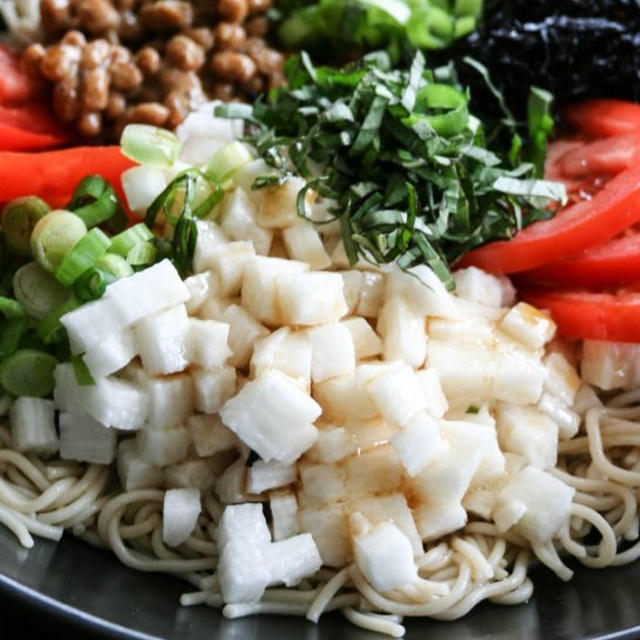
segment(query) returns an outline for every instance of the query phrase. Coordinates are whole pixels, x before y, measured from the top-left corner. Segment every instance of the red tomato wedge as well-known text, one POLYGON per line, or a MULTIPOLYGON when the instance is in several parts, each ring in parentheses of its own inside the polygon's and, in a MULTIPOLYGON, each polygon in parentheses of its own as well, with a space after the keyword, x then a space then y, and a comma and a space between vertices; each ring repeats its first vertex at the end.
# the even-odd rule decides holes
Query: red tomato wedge
POLYGON ((597 293, 575 290, 524 289, 519 291, 519 298, 539 308, 549 310, 558 327, 558 336, 570 339, 591 339, 624 342, 640 342, 640 292, 622 292, 617 294, 597 293))
POLYGON ((584 134, 594 137, 605 137, 636 132, 640 132, 640 105, 622 100, 608 99, 593 99, 577 104, 566 107, 563 111, 563 115, 566 121, 584 134))
POLYGON ((87 175, 99 174, 111 183, 122 202, 126 203, 122 190, 120 179, 122 172, 135 165, 132 161, 124 157, 117 146, 104 146, 102 147, 76 147, 67 149, 34 153, 20 152, 0 152, 0 202, 5 202, 21 196, 34 195, 40 196, 53 207, 64 206, 69 200, 78 182, 87 175))
POLYGON ((38 103, 31 103, 17 107, 9 107, 0 105, 0 151, 39 150, 60 146, 69 141, 70 135, 64 128, 60 126, 48 110, 45 105, 38 103))
POLYGON ((494 242, 474 250, 462 257, 457 266, 475 266, 491 273, 514 273, 530 269, 562 259, 604 242, 640 220, 640 164, 619 174, 607 182, 602 189, 589 200, 581 201, 567 207, 550 220, 537 222, 520 231, 512 240, 494 242))
POLYGON ((0 43, 0 104, 7 105, 16 105, 24 103, 38 96, 41 91, 41 85, 24 71, 20 63, 20 54, 6 44, 0 43))

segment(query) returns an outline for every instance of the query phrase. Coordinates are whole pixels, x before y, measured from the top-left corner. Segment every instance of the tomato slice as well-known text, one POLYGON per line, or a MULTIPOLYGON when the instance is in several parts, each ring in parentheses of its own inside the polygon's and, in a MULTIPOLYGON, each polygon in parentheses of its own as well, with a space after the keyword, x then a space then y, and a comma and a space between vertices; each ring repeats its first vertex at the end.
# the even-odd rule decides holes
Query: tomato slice
POLYGON ((605 293, 595 293, 574 289, 549 290, 541 289, 524 289, 519 291, 519 298, 539 308, 549 310, 558 328, 558 336, 569 339, 591 339, 624 342, 640 342, 640 293, 635 292, 605 293))
POLYGON ((640 132, 640 105, 627 101, 611 99, 593 99, 569 106, 563 110, 563 115, 566 121, 585 134, 594 137, 605 137, 622 134, 640 132))
POLYGON ((24 103, 36 97, 40 94, 42 88, 40 83, 25 72, 20 63, 20 54, 15 50, 4 43, 0 43, 0 104, 7 105, 15 105, 24 103))
POLYGON ((9 107, 0 105, 0 150, 4 151, 31 150, 39 150, 59 146, 69 141, 70 137, 68 132, 58 124, 45 105, 38 103, 31 103, 18 107, 9 107))
POLYGON ((491 273, 513 273, 527 270, 562 259, 604 242, 640 220, 640 163, 609 180, 593 198, 566 207, 550 220, 537 222, 520 231, 512 240, 494 242, 469 252, 459 261, 458 266, 475 266, 491 273))

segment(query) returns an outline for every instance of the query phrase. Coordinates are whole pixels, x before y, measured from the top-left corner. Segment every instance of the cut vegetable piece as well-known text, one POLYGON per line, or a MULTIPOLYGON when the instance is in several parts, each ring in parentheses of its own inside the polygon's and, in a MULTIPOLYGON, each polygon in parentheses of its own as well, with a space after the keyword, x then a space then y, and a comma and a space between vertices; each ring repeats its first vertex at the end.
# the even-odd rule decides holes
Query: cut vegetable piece
POLYGON ((118 447, 117 462, 118 476, 123 487, 127 491, 149 488, 155 488, 162 485, 163 478, 163 472, 160 467, 154 466, 141 458, 137 446, 136 438, 130 438, 119 443, 118 447))
POLYGON ((310 340, 312 353, 311 364, 311 378, 314 384, 333 377, 353 374, 355 370, 355 350, 353 340, 347 327, 342 324, 328 324, 308 330, 307 334, 310 340))
POLYGON ((241 188, 237 188, 225 197, 220 206, 219 220, 222 231, 230 238, 237 241, 251 241, 255 248, 256 253, 260 255, 268 255, 274 234, 271 231, 260 226, 256 219, 257 215, 255 206, 245 191, 241 188))
POLYGON ((294 332, 284 327, 255 342, 253 355, 251 359, 251 375, 255 378, 265 371, 272 370, 277 370, 296 380, 304 389, 310 389, 312 361, 312 343, 306 332, 294 332))
POLYGON ((499 327, 517 341, 527 348, 532 349, 538 349, 543 347, 553 336, 555 332, 555 326, 549 316, 545 313, 523 302, 520 302, 509 310, 499 323, 499 327))
POLYGON ((332 378, 314 386, 314 397, 322 407, 324 418, 340 423, 346 421, 370 419, 378 415, 378 410, 366 388, 363 380, 356 375, 332 378))
POLYGON ((357 315, 369 318, 373 318, 377 317, 385 296, 386 278, 384 274, 371 271, 362 271, 361 282, 356 310, 357 315))
POLYGON ((192 379, 188 374, 178 374, 180 375, 157 377, 143 377, 141 384, 149 399, 149 411, 145 428, 161 430, 177 427, 193 413, 194 407, 194 393, 192 379))
POLYGON ((277 541, 292 537, 299 532, 298 517, 297 518, 298 508, 296 498, 294 493, 290 491, 279 491, 270 493, 269 502, 270 509, 272 516, 272 522, 273 540, 277 541))
POLYGON ((546 372, 539 359, 528 351, 518 348, 514 345, 499 343, 494 353, 496 362, 495 375, 491 387, 491 394, 494 399, 521 404, 532 404, 537 402, 542 393, 546 372))
POLYGON ((441 436, 437 423, 430 415, 423 411, 415 414, 402 430, 391 436, 391 442, 407 473, 411 476, 415 476, 423 470, 429 463, 446 450, 447 444, 441 436))
POLYGON ((358 456, 350 457, 341 464, 345 475, 346 494, 352 499, 371 495, 397 492, 401 489, 403 474, 402 465, 390 444, 383 444, 363 452, 358 456))
MULTIPOLYGON (((344 284, 343 291, 349 314, 355 313, 358 305, 363 276, 362 271, 355 270, 345 271, 341 270, 339 272, 344 284)), ((362 316, 366 314, 358 314, 362 316)))
POLYGON ((204 271, 191 276, 184 280, 184 284, 188 289, 190 294, 190 298, 185 304, 187 311, 189 315, 194 315, 198 313, 202 306, 208 298, 218 294, 218 284, 211 271, 204 271))
POLYGON ((282 235, 289 257, 309 264, 312 269, 319 270, 328 268, 331 264, 331 258, 327 253, 317 228, 311 223, 303 220, 292 226, 284 230, 282 235))
POLYGON ((186 541, 194 529, 201 510, 200 492, 196 489, 182 488, 180 489, 171 489, 165 492, 163 503, 163 520, 162 539, 167 545, 175 547, 186 541))
POLYGON ((389 296, 381 308, 376 327, 378 333, 382 339, 382 351, 385 361, 400 360, 415 368, 421 367, 425 360, 427 352, 427 338, 425 317, 415 313, 403 296, 397 295, 389 296))
POLYGON ((577 392, 581 384, 581 380, 576 370, 561 353, 552 352, 543 357, 543 363, 547 369, 547 373, 544 388, 548 393, 558 397, 561 401, 570 406, 573 402, 577 392))
POLYGON ((168 168, 178 159, 182 145, 180 139, 171 131, 147 124, 128 124, 123 130, 120 141, 120 146, 124 155, 138 163, 163 168, 168 168))
POLYGON ((269 335, 269 330, 250 316, 244 309, 237 305, 230 305, 225 309, 221 315, 221 320, 229 325, 230 329, 229 333, 228 344, 232 352, 229 362, 234 366, 243 369, 249 364, 254 351, 254 346, 258 340, 269 335))
POLYGON ((269 584, 273 585, 282 583, 287 587, 295 586, 305 578, 313 576, 322 566, 322 561, 316 545, 309 532, 270 544, 265 550, 264 554, 267 567, 271 576, 269 584))
POLYGON ((123 172, 121 178, 122 188, 126 197, 128 206, 131 211, 144 213, 162 191, 166 188, 167 184, 166 178, 164 172, 158 168, 146 165, 141 165, 129 169, 123 172))
POLYGON ((255 547, 247 546, 241 542, 234 540, 225 546, 221 553, 217 569, 218 581, 223 600, 227 603, 256 602, 260 600, 271 578, 271 574, 266 565, 262 551, 255 547))
POLYGON ((128 364, 137 354, 138 350, 134 332, 130 327, 109 334, 101 336, 99 341, 87 348, 83 356, 83 360, 89 371, 94 378, 104 377, 118 371, 128 364))
POLYGON ((583 381, 606 391, 614 389, 635 388, 640 382, 640 375, 637 364, 640 358, 640 344, 604 341, 598 340, 584 340, 583 345, 583 350, 581 366, 581 372, 583 381))
POLYGON ((503 290, 500 280, 496 277, 486 273, 475 267, 467 267, 469 268, 456 270, 453 275, 456 286, 455 292, 457 296, 465 300, 492 307, 498 308, 502 306, 503 290))
POLYGON ((190 459, 163 467, 163 476, 165 488, 186 488, 197 489, 201 495, 205 495, 213 489, 217 478, 228 465, 228 457, 224 456, 207 458, 190 459))
POLYGON ((276 461, 265 462, 259 459, 250 466, 248 474, 247 490, 252 493, 258 494, 268 490, 286 486, 296 481, 297 477, 297 470, 295 465, 285 465, 276 461))
MULTIPOLYGON (((297 177, 290 177, 280 184, 268 186, 263 189, 261 205, 258 213, 257 222, 261 227, 273 229, 285 229, 300 223, 296 202, 299 192, 305 187, 305 179, 297 177)), ((312 190, 307 190, 305 200, 306 204, 309 208, 316 196, 312 190)))
POLYGON ((188 318, 186 346, 187 359, 193 364, 197 365, 206 370, 214 370, 224 365, 231 352, 228 346, 228 341, 230 329, 229 325, 223 322, 218 322, 214 320, 202 320, 195 318, 188 318))
POLYGON ((190 437, 197 455, 202 457, 209 456, 239 448, 240 442, 235 434, 222 424, 221 418, 217 415, 199 415, 191 415, 186 422, 188 428, 190 432, 190 437))
POLYGON ((209 270, 209 261, 215 252, 230 241, 217 223, 207 220, 196 220, 197 232, 196 244, 193 256, 193 263, 194 271, 198 273, 209 270))
POLYGON ((415 372, 426 398, 426 409, 429 414, 436 418, 442 418, 448 409, 448 403, 441 386, 439 374, 435 369, 426 369, 415 372))
POLYGON ((207 264, 218 281, 220 295, 225 296, 235 296, 240 294, 244 275, 244 268, 248 259, 256 255, 253 243, 246 241, 235 241, 219 247, 215 250, 207 262, 207 264))
POLYGON ((317 505, 345 500, 348 496, 346 491, 343 474, 340 468, 334 464, 316 464, 308 462, 300 462, 299 466, 301 489, 298 494, 302 506, 317 505))
POLYGON ((12 404, 9 413, 9 420, 14 449, 22 453, 33 453, 44 456, 49 456, 55 453, 59 447, 54 420, 54 402, 46 399, 24 396, 16 399, 12 404))
POLYGON ((221 408, 236 392, 236 371, 234 367, 229 366, 225 366, 218 369, 209 371, 198 369, 194 369, 191 373, 193 381, 195 394, 195 405, 198 410, 210 414, 217 413, 221 408))
POLYGON ((348 456, 356 453, 358 445, 351 433, 344 427, 324 427, 319 430, 318 439, 311 449, 306 452, 306 457, 313 461, 327 464, 336 462, 348 456))
POLYGON ((299 509, 300 532, 310 532, 317 546, 324 565, 341 569, 348 563, 351 556, 351 547, 349 537, 347 518, 344 505, 335 503, 316 508, 307 507, 299 509))
POLYGON ((382 341, 365 318, 359 317, 353 317, 342 320, 342 325, 346 327, 351 335, 354 346, 356 360, 361 360, 370 358, 382 354, 382 341))
POLYGON ((560 439, 569 439, 575 436, 579 430, 580 422, 580 417, 577 413, 573 411, 557 397, 545 392, 542 395, 536 406, 544 414, 557 424, 560 439))
POLYGON ((61 459, 73 460, 106 465, 111 463, 114 459, 116 454, 117 434, 114 429, 109 429, 95 420, 87 414, 73 414, 61 412, 59 416, 60 444, 60 455, 61 459))
POLYGON ((179 462, 187 458, 190 443, 189 432, 185 427, 161 430, 140 430, 136 436, 138 450, 141 458, 153 466, 162 466, 179 462))
POLYGON ((262 504, 248 504, 234 505, 225 507, 223 514, 218 526, 218 537, 217 541, 219 552, 222 552, 227 545, 233 542, 240 542, 246 547, 252 547, 261 551, 271 542, 271 537, 263 511, 262 504))

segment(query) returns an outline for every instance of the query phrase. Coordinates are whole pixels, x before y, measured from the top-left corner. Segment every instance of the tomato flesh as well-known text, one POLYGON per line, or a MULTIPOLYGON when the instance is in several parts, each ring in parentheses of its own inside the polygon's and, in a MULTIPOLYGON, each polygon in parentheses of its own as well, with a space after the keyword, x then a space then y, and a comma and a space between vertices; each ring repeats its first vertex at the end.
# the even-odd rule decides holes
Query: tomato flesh
POLYGON ((0 104, 7 105, 17 105, 22 104, 34 98, 40 94, 41 89, 41 85, 23 70, 20 63, 20 54, 6 44, 0 43, 0 104))
POLYGON ((39 150, 59 146, 69 141, 69 133, 61 127, 43 104, 37 103, 31 103, 18 107, 12 107, 0 106, 0 151, 39 150))
POLYGON ((622 100, 606 99, 592 99, 578 104, 569 106, 563 110, 563 115, 566 121, 584 134, 594 137, 606 137, 629 133, 640 132, 640 105, 622 100))

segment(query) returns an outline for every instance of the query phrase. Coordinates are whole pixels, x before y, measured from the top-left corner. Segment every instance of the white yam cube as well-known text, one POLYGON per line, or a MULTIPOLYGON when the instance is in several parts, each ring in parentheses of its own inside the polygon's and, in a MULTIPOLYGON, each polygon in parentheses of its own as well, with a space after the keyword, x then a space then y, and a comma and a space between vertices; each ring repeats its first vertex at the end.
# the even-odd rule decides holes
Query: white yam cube
POLYGON ((318 272, 312 273, 281 273, 276 280, 276 296, 280 308, 281 320, 284 324, 302 325, 306 326, 324 324, 339 321, 348 311, 343 292, 343 280, 338 273, 318 272))
POLYGON ((164 494, 163 507, 163 527, 162 536, 165 544, 175 547, 186 541, 194 530, 201 509, 200 492, 196 489, 188 488, 169 489, 164 494))
POLYGON ((239 447, 240 443, 236 435, 223 425, 219 415, 206 415, 200 414, 189 417, 186 422, 196 454, 201 457, 212 456, 219 453, 236 449, 239 447))
MULTIPOLYGON (((257 219, 259 225, 264 228, 275 229, 285 229, 300 223, 297 207, 298 192, 305 187, 305 182, 304 178, 292 177, 287 179, 281 184, 268 186, 263 189, 262 200, 257 219)), ((306 194, 305 202, 309 209, 315 198, 315 193, 309 189, 306 194)))
POLYGON ((546 355, 543 359, 543 363, 546 367, 547 373, 544 384, 544 388, 546 392, 558 398, 567 406, 571 406, 581 384, 581 380, 576 370, 561 353, 553 352, 546 355))
POLYGON ((247 493, 246 488, 247 468, 243 459, 239 458, 224 471, 216 480, 215 487, 215 491, 218 497, 223 504, 231 504, 244 503, 255 500, 255 496, 251 499, 251 494, 247 493))
POLYGON ((163 471, 160 467, 152 465, 139 456, 136 438, 132 438, 121 441, 118 446, 117 461, 117 465, 118 475, 123 488, 127 491, 149 488, 154 488, 162 485, 163 477, 163 471))
POLYGON ((344 427, 332 427, 320 429, 318 439, 311 449, 307 451, 306 456, 310 459, 314 461, 326 464, 336 462, 350 455, 356 453, 357 449, 356 441, 348 430, 344 427))
POLYGON ((272 519, 272 526, 273 540, 277 541, 292 537, 299 532, 298 517, 298 507, 295 495, 292 491, 279 491, 270 493, 269 502, 272 519))
POLYGON ((184 280, 184 284, 188 288, 190 295, 189 299, 186 301, 185 306, 189 315, 197 314, 206 300, 219 292, 219 286, 217 281, 210 270, 206 270, 189 277, 184 280))
POLYGON ((383 302, 386 285, 386 280, 384 274, 371 271, 364 271, 362 274, 357 307, 356 312, 357 315, 369 318, 376 318, 383 302))
POLYGON ((263 511, 262 504, 249 504, 232 505, 226 506, 218 526, 218 548, 221 553, 228 544, 234 542, 241 542, 246 546, 262 550, 270 543, 271 537, 263 511))
POLYGON ((221 316, 222 321, 227 323, 230 327, 228 341, 232 354, 229 361, 232 365, 238 368, 244 368, 249 364, 254 348, 256 341, 269 335, 269 330, 250 316, 244 309, 237 305, 231 305, 224 310, 221 316))
POLYGON ((127 277, 119 279, 108 286, 105 293, 105 299, 111 300, 122 317, 126 319, 127 324, 133 324, 146 317, 187 301, 190 296, 189 290, 183 282, 178 272, 169 260, 165 259, 154 265, 127 277))
POLYGON ((329 324, 313 328, 307 331, 312 350, 311 371, 311 378, 314 384, 333 377, 352 374, 355 372, 355 351, 354 344, 349 328, 341 324, 329 324))
POLYGON ((410 584, 418 579, 417 568, 413 559, 413 550, 410 542, 400 529, 390 522, 382 522, 373 526, 366 532, 355 536, 353 540, 354 555, 356 563, 369 583, 377 590, 383 592, 410 584))
POLYGON ((455 291, 457 296, 466 300, 487 306, 499 308, 502 304, 502 286, 500 281, 497 277, 487 273, 475 267, 471 267, 455 271, 453 275, 456 287, 455 291))
POLYGON ((208 298, 203 304, 197 314, 200 319, 207 320, 223 321, 223 316, 226 310, 231 304, 229 300, 218 297, 214 295, 214 296, 208 298))
MULTIPOLYGON (((262 200, 264 193, 263 189, 253 189, 254 182, 258 177, 271 175, 276 176, 277 172, 274 168, 266 163, 261 157, 251 162, 245 164, 234 172, 233 179, 237 186, 236 190, 241 189, 247 194, 257 206, 262 200)), ((237 135, 232 139, 237 139, 237 135)))
MULTIPOLYGON (((217 250, 228 243, 229 239, 222 230, 219 225, 214 222, 206 220, 196 220, 197 236, 196 245, 193 258, 193 266, 196 273, 206 272, 210 267, 210 259, 217 250)), ((188 286, 186 280, 184 285, 188 286)))
POLYGON ((177 374, 177 375, 154 378, 150 377, 143 380, 142 387, 149 399, 149 410, 145 428, 152 429, 163 429, 177 427, 193 413, 194 405, 194 395, 192 379, 187 374, 177 374))
POLYGON ((545 369, 540 362, 538 358, 529 351, 517 348, 510 344, 499 344, 495 351, 496 361, 495 375, 491 389, 492 396, 498 400, 522 404, 536 403, 541 396, 546 375, 545 369))
POLYGON ((308 271, 309 266, 303 262, 258 256, 248 260, 246 264, 242 288, 242 307, 258 321, 273 325, 283 323, 280 310, 279 304, 276 298, 276 281, 282 274, 290 272, 297 273, 308 271))
POLYGON ((188 318, 187 356, 191 363, 195 364, 207 370, 212 370, 223 366, 231 353, 228 343, 230 328, 227 323, 211 320, 202 320, 195 318, 188 318))
POLYGON ((417 505, 413 511, 416 524, 423 541, 437 540, 443 536, 458 530, 465 526, 467 522, 467 513, 460 503, 451 501, 442 503, 434 502, 417 505))
POLYGON ((517 500, 511 500, 495 499, 493 507, 490 516, 495 523, 498 530, 503 533, 519 522, 527 510, 526 504, 517 500))
POLYGON ((251 359, 251 376, 256 378, 266 371, 277 370, 294 379, 305 389, 309 389, 311 378, 312 356, 312 344, 307 332, 294 332, 284 327, 255 342, 253 355, 251 359))
POLYGON ((332 378, 314 386, 314 397, 322 407, 324 415, 327 419, 339 422, 357 420, 364 420, 375 417, 379 413, 362 379, 356 375, 332 378))
POLYGON ((195 407, 200 411, 210 414, 217 413, 228 399, 232 397, 236 391, 236 371, 234 367, 230 366, 225 366, 215 370, 208 370, 196 369, 192 370, 191 374, 194 386, 195 400, 195 407))
POLYGON ((401 426, 405 425, 416 413, 427 408, 427 402, 418 378, 410 366, 406 365, 382 374, 376 377, 367 384, 367 389, 373 402, 383 417, 392 423, 401 426))
POLYGON ((427 325, 429 338, 434 340, 453 343, 459 346, 464 343, 474 347, 480 347, 491 349, 497 340, 497 336, 492 322, 480 317, 475 316, 470 314, 470 318, 456 320, 437 318, 429 318, 427 325))
POLYGON ((558 425, 546 415, 534 407, 503 403, 499 403, 496 409, 496 424, 500 445, 503 450, 524 456, 531 465, 544 469, 549 469, 555 466, 557 457, 558 425))
POLYGON ((264 554, 267 567, 271 575, 269 585, 283 584, 287 587, 295 586, 303 579, 313 575, 322 567, 322 560, 311 534, 305 533, 270 544, 265 550, 264 554))
POLYGON ((21 453, 33 453, 45 456, 51 455, 58 450, 58 440, 54 420, 54 401, 45 399, 23 396, 14 401, 9 412, 9 418, 14 448, 21 453))
POLYGON ((392 447, 387 444, 383 444, 366 451, 357 456, 348 458, 342 464, 345 478, 346 494, 352 499, 373 494, 392 493, 400 490, 402 484, 403 468, 392 447))
POLYGON ((351 270, 347 271, 340 271, 340 274, 343 280, 343 291, 349 314, 355 313, 359 301, 360 291, 362 285, 363 273, 357 270, 351 270))
POLYGON ((237 241, 252 241, 256 252, 260 255, 268 255, 273 235, 271 231, 258 225, 256 221, 256 209, 254 204, 243 189, 236 189, 227 195, 221 204, 220 223, 223 232, 230 238, 237 241))
POLYGON ((334 464, 317 464, 306 462, 299 462, 300 479, 302 486, 302 491, 298 493, 302 505, 315 504, 321 504, 341 500, 346 497, 346 493, 343 475, 341 470, 334 464))
POLYGON ((317 546, 324 565, 331 567, 342 568, 349 562, 351 551, 347 518, 344 505, 334 503, 318 507, 306 507, 299 510, 300 531, 310 533, 317 546))
POLYGON ((114 459, 116 454, 117 434, 114 429, 109 429, 92 418, 87 414, 72 414, 61 411, 59 418, 60 437, 59 441, 61 458, 100 464, 110 464, 114 459))
POLYGON ((267 568, 262 550, 239 541, 233 540, 223 548, 217 568, 217 575, 221 593, 224 603, 256 602, 260 600, 271 578, 271 574, 267 568))
MULTIPOLYGON (((486 487, 499 480, 504 476, 506 463, 505 458, 498 441, 498 435, 494 424, 488 425, 482 423, 482 410, 476 414, 467 416, 466 422, 475 423, 478 430, 483 432, 486 436, 486 444, 485 453, 472 479, 471 487, 486 487)), ((493 418, 489 417, 493 423, 493 418)))
POLYGON ((361 317, 351 317, 342 321, 342 325, 346 327, 351 335, 354 347, 356 360, 361 360, 380 355, 382 352, 382 340, 374 330, 366 319, 361 317))
POLYGON ((181 304, 140 320, 135 326, 137 350, 140 354, 144 369, 151 375, 175 373, 184 370, 189 363, 188 358, 188 345, 189 321, 185 306, 181 304))
POLYGON ((635 388, 640 382, 640 344, 611 342, 607 341, 585 340, 582 347, 581 373, 583 381, 604 390, 635 388))
POLYGON ((356 446, 356 451, 361 452, 386 443, 390 442, 391 437, 401 429, 399 427, 379 417, 367 420, 351 421, 347 423, 346 427, 350 435, 356 446))
POLYGON ((183 461, 163 467, 164 484, 166 488, 190 488, 197 489, 202 496, 210 491, 214 486, 218 476, 228 464, 228 460, 216 458, 200 458, 183 461))
POLYGON ((126 170, 121 174, 121 183, 127 202, 129 209, 134 212, 139 212, 143 215, 156 198, 166 187, 166 178, 162 169, 146 165, 139 165, 126 170))
POLYGON ((103 377, 118 371, 129 363, 135 356, 137 352, 137 347, 134 333, 132 329, 126 328, 117 332, 106 335, 102 341, 95 343, 87 349, 82 357, 93 378, 103 377))
POLYGON ((286 486, 296 481, 297 477, 297 470, 295 464, 285 465, 276 461, 265 462, 261 460, 257 460, 249 469, 247 483, 247 490, 252 493, 258 494, 270 489, 278 488, 286 486))
POLYGON ((133 430, 141 428, 145 423, 148 417, 149 407, 149 399, 147 394, 136 385, 114 377, 96 379, 95 385, 78 388, 79 397, 86 412, 103 425, 125 430, 133 430))
POLYGON ((223 423, 233 431, 266 461, 274 459, 289 465, 294 461, 316 441, 318 432, 313 423, 323 410, 294 380, 279 372, 274 370, 264 372, 255 380, 247 383, 237 395, 225 403, 220 412, 223 423))
POLYGON ((325 249, 318 230, 314 224, 303 220, 298 223, 285 229, 282 233, 283 240, 289 256, 293 259, 308 263, 312 269, 320 270, 327 268, 331 265, 331 259, 325 249))
POLYGON ((382 339, 382 350, 384 359, 388 361, 393 360, 401 360, 410 366, 416 368, 422 367, 427 353, 427 340, 426 325, 424 316, 415 313, 410 305, 402 296, 395 295, 387 298, 380 311, 376 328, 382 339))
POLYGON ((256 254, 253 244, 248 241, 235 241, 221 247, 214 252, 209 262, 211 271, 215 276, 219 284, 219 295, 224 296, 235 296, 240 294, 244 275, 244 268, 248 259, 255 256, 256 254))
POLYGON ((187 458, 190 444, 189 432, 185 427, 161 430, 140 430, 136 436, 139 455, 147 462, 154 466, 162 466, 177 463, 187 458))
POLYGON ((519 302, 509 310, 499 323, 499 327, 505 332, 528 349, 540 349, 555 335, 555 324, 548 314, 524 302, 519 302))
POLYGON ((427 405, 426 409, 429 414, 436 418, 442 417, 448 409, 448 403, 443 391, 438 372, 434 369, 424 369, 416 372, 416 376, 419 381, 426 398, 427 405))
POLYGON ((391 442, 408 475, 414 476, 424 469, 427 465, 445 450, 447 446, 440 434, 439 428, 435 420, 425 410, 415 414, 402 430, 391 436, 391 442))
POLYGON ((557 397, 545 392, 540 398, 536 406, 540 411, 546 415, 557 424, 560 439, 567 439, 571 438, 577 434, 580 424, 580 416, 566 405, 557 397))
POLYGON ((526 510, 512 530, 537 544, 546 544, 564 526, 568 524, 571 506, 575 490, 564 483, 560 480, 536 467, 528 466, 512 476, 500 493, 498 504, 510 503, 514 502, 526 505, 526 510))

